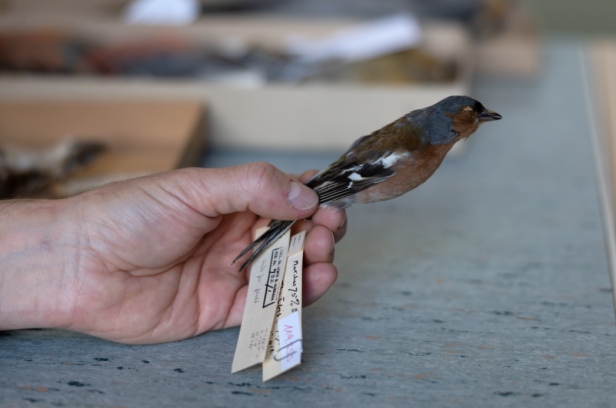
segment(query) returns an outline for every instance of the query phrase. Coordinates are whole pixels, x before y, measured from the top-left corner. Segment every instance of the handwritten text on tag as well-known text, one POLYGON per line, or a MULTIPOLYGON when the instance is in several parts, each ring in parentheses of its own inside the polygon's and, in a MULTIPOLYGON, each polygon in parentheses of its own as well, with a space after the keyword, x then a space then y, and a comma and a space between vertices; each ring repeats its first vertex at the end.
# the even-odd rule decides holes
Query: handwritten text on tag
POLYGON ((279 338, 281 347, 279 354, 277 357, 281 363, 281 371, 284 371, 298 364, 301 362, 302 344, 301 326, 300 324, 299 313, 296 311, 278 321, 279 338))

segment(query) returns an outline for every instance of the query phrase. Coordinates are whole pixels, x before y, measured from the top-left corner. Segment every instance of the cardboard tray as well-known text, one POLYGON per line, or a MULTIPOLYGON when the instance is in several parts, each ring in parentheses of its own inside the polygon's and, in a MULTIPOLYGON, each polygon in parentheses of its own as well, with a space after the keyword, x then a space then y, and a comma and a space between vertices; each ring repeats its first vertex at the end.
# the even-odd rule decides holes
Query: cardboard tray
POLYGON ((185 101, 167 102, 109 100, 103 102, 84 99, 79 101, 61 102, 39 101, 17 102, 0 102, 0 145, 15 145, 28 148, 45 148, 70 139, 104 142, 108 149, 91 165, 77 173, 71 180, 98 180, 94 184, 156 172, 197 165, 202 154, 206 139, 202 103, 185 101))
MULTIPOLYGON (((344 150, 356 139, 387 124, 412 110, 430 105, 450 95, 469 94, 472 70, 472 54, 468 36, 462 26, 433 22, 424 24, 425 34, 424 48, 437 55, 450 57, 456 60, 459 68, 455 81, 442 84, 413 84, 405 86, 316 85, 296 86, 280 84, 248 88, 237 88, 188 80, 153 80, 139 79, 30 76, 0 76, 0 99, 9 101, 94 99, 99 100, 204 100, 208 102, 209 144, 218 147, 276 149, 344 150)), ((64 14, 13 12, 0 16, 0 29, 26 29, 59 27, 106 39, 133 39, 173 33, 189 38, 211 41, 235 39, 257 41, 274 47, 290 34, 318 37, 355 24, 356 20, 314 20, 265 17, 234 17, 220 16, 203 18, 196 23, 186 27, 127 26, 110 16, 86 15, 81 18, 72 18, 64 14)))

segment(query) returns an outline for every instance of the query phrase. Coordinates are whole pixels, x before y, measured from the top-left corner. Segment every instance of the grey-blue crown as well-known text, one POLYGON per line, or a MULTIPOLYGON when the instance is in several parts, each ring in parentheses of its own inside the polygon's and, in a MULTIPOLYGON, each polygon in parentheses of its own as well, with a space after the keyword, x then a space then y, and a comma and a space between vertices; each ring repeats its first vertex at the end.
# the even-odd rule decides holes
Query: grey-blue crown
POLYGON ((433 145, 451 143, 459 135, 453 128, 452 115, 458 112, 462 106, 467 105, 478 111, 483 110, 483 105, 474 99, 466 96, 450 96, 429 107, 411 112, 407 115, 407 121, 423 129, 423 137, 426 142, 433 145))

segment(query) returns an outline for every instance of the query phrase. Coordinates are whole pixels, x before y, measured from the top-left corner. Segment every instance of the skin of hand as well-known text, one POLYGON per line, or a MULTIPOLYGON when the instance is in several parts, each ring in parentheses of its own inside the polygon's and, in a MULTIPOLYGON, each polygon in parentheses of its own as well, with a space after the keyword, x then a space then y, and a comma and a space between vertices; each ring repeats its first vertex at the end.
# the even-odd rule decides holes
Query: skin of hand
POLYGON ((337 271, 333 264, 334 243, 343 237, 346 231, 346 214, 332 209, 318 209, 317 193, 302 185, 317 171, 305 172, 297 181, 267 163, 254 164, 218 169, 183 169, 113 184, 70 198, 59 200, 15 200, 0 202, 0 329, 6 330, 37 327, 69 329, 122 343, 139 344, 166 342, 188 338, 208 331, 240 325, 246 299, 249 271, 238 272, 231 262, 237 254, 252 241, 257 228, 267 225, 268 219, 302 219, 312 215, 312 219, 297 222, 293 232, 307 230, 304 260, 304 304, 309 305, 323 295, 337 278, 337 271))

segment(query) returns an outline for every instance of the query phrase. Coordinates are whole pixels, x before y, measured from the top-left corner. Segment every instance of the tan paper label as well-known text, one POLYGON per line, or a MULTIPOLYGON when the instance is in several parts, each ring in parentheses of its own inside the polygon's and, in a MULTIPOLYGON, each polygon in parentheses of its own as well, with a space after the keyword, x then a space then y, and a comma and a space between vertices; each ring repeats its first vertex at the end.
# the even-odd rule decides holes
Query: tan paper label
POLYGON ((302 293, 303 249, 304 245, 305 230, 291 238, 287 264, 275 317, 265 359, 263 363, 263 381, 269 380, 301 363, 302 338, 301 329, 302 293), (281 342, 279 323, 285 319, 289 319, 296 312, 298 317, 291 320, 295 322, 289 333, 283 333, 281 342))
MULTIPOLYGON (((277 308, 279 295, 285 271, 291 231, 287 231, 284 235, 275 242, 263 253, 253 261, 251 271, 246 303, 232 367, 232 373, 237 372, 263 362, 265 358, 277 308)), ((261 229, 257 233, 258 237, 266 229, 261 229)))

